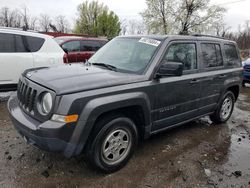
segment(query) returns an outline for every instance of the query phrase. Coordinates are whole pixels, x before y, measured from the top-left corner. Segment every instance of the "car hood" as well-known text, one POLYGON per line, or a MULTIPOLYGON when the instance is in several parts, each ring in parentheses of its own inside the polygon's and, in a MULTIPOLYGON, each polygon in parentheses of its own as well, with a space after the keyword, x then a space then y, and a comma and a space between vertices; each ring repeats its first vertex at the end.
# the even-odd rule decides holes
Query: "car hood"
POLYGON ((117 72, 109 70, 95 66, 89 66, 82 64, 78 64, 76 65, 63 65, 61 66, 48 68, 48 67, 33 69, 24 72, 24 76, 30 80, 38 84, 55 91, 57 95, 72 93, 89 90, 102 88, 138 82, 145 80, 145 77, 141 75, 130 74, 117 72))

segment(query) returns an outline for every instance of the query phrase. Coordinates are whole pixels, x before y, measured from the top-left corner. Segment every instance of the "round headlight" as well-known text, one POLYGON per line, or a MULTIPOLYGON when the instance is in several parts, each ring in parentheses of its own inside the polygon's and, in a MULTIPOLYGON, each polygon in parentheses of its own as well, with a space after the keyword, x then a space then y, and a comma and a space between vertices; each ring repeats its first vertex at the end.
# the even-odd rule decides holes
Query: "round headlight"
POLYGON ((52 96, 51 94, 47 92, 48 93, 43 94, 41 102, 41 105, 43 113, 47 115, 48 114, 49 114, 52 108, 52 96))

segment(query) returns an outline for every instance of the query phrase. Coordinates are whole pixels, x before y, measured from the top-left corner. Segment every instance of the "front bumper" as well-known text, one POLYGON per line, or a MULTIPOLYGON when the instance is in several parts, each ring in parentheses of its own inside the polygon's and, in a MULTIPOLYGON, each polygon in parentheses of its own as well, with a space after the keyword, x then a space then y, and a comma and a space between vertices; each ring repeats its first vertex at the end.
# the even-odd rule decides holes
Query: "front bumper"
POLYGON ((58 135, 60 129, 65 126, 65 124, 48 120, 48 121, 42 123, 29 116, 22 111, 18 104, 18 100, 16 95, 12 95, 14 96, 11 96, 8 102, 8 109, 10 116, 11 119, 14 125, 14 126, 21 136, 30 144, 43 150, 62 153, 67 157, 71 157, 76 149, 76 145, 59 138, 60 135, 58 135))

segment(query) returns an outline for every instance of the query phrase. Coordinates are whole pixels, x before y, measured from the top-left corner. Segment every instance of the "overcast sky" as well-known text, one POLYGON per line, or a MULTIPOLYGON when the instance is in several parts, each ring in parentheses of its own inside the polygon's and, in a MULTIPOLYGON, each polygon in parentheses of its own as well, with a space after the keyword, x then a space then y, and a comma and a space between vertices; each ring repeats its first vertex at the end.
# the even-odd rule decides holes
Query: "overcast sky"
MULTIPOLYGON (((0 7, 7 6, 11 8, 20 8, 26 6, 29 10, 31 14, 35 16, 39 16, 39 14, 44 13, 49 15, 53 17, 59 15, 65 15, 73 26, 73 21, 77 16, 77 6, 84 0, 39 0, 41 1, 35 0, 1 0, 0 7)), ((245 20, 250 20, 250 0, 212 0, 211 3, 214 4, 218 4, 223 6, 228 9, 227 14, 226 12, 225 20, 228 26, 231 26, 233 30, 237 30, 239 24, 243 24, 245 20)), ((140 12, 147 8, 146 7, 145 0, 99 0, 99 2, 102 2, 109 7, 109 9, 114 11, 121 19, 140 19, 139 11, 140 12)))

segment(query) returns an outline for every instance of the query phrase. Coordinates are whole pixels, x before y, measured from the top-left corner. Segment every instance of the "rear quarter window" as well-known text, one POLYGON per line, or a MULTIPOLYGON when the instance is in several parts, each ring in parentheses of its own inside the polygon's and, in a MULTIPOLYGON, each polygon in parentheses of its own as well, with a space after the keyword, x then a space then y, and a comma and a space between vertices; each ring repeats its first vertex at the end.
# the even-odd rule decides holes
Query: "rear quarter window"
POLYGON ((226 61, 228 66, 240 66, 241 62, 240 64, 240 59, 238 55, 236 46, 232 44, 225 44, 224 47, 225 51, 226 61))
POLYGON ((45 41, 45 39, 36 37, 26 36, 25 39, 26 37, 27 44, 29 48, 30 52, 36 52, 40 50, 45 41))
POLYGON ((222 56, 221 49, 219 44, 207 43, 202 43, 201 45, 203 61, 203 68, 209 68, 223 66, 223 61, 222 56))

